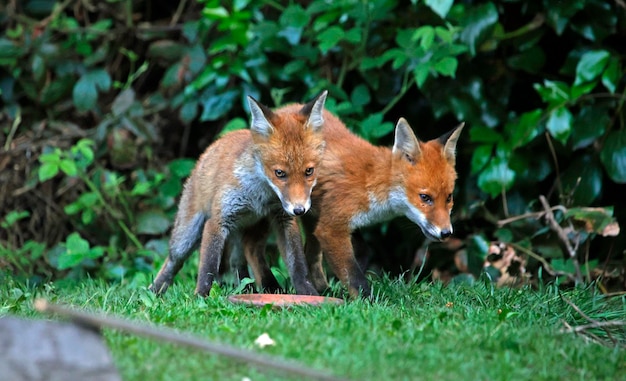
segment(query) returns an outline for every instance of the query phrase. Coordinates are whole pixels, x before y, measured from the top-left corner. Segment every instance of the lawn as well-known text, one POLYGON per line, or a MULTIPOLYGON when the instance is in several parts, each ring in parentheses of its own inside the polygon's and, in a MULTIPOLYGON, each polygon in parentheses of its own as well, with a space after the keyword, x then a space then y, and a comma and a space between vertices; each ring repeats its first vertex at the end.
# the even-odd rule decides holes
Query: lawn
MULTIPOLYGON (((204 299, 193 296, 194 279, 184 276, 161 298, 156 298, 146 290, 148 280, 143 277, 119 284, 107 284, 99 280, 65 281, 34 288, 0 276, 0 315, 41 316, 31 308, 33 300, 40 297, 94 311, 102 311, 139 322, 165 326, 192 333, 204 339, 299 362, 342 378, 359 380, 626 380, 626 326, 614 327, 610 335, 599 329, 584 331, 608 342, 602 345, 584 335, 565 332, 566 324, 573 327, 589 323, 567 300, 591 318, 601 321, 626 319, 626 296, 604 298, 591 288, 562 291, 551 285, 540 290, 496 288, 485 282, 444 286, 425 282, 419 284, 384 278, 372 280, 376 296, 374 301, 349 301, 342 306, 298 307, 286 309, 256 308, 231 304, 226 297, 237 290, 226 286, 213 288, 211 297, 204 299), (263 333, 269 334, 276 344, 261 348, 253 343, 263 333), (610 336, 619 343, 611 345, 610 336)), ((302 378, 266 369, 262 370, 222 357, 106 329, 105 336, 124 380, 285 380, 302 378)))

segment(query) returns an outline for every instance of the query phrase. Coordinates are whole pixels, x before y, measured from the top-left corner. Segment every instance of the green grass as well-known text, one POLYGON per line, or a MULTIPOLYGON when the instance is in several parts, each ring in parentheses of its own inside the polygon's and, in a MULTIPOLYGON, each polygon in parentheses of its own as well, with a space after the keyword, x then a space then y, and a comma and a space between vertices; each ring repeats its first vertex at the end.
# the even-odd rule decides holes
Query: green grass
MULTIPOLYGON (((524 289, 495 289, 481 281, 471 285, 412 284, 390 279, 376 279, 372 281, 377 296, 375 302, 351 301, 341 306, 301 307, 280 310, 233 305, 226 299, 233 289, 216 289, 211 297, 204 299, 193 296, 194 279, 183 277, 161 298, 155 298, 145 288, 144 280, 113 285, 94 280, 51 284, 34 289, 6 278, 0 283, 0 315, 39 316, 31 307, 34 298, 43 297, 53 301, 105 312, 137 321, 188 331, 205 339, 301 362, 311 367, 355 380, 626 380, 626 351, 617 345, 601 345, 582 336, 562 331, 565 321, 573 327, 588 322, 565 301, 554 286, 539 291, 524 289), (261 349, 254 345, 254 340, 266 331, 277 344, 261 349)), ((254 381, 265 380, 300 379, 275 372, 256 369, 229 359, 105 329, 105 336, 124 380, 242 380, 245 376, 254 381)), ((591 317, 600 320, 624 320, 626 316, 626 301, 625 297, 606 299, 587 289, 566 291, 561 294, 591 317)), ((626 342, 626 327, 615 327, 611 336, 623 346, 626 342)), ((595 330, 599 337, 607 337, 601 330, 595 330)))

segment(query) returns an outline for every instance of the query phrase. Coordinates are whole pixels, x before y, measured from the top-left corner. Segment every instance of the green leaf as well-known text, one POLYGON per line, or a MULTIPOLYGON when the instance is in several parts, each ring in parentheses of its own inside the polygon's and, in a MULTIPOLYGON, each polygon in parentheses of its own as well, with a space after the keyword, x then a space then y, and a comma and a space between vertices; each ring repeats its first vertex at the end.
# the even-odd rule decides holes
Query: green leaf
POLYGON ((363 32, 361 28, 359 28, 355 27, 347 31, 347 32, 344 37, 346 41, 350 42, 354 44, 359 43, 363 37, 363 32))
POLYGON ((203 95, 200 100, 203 110, 200 120, 201 122, 217 120, 218 119, 232 109, 235 100, 239 93, 237 90, 230 90, 225 92, 217 93, 216 89, 208 89, 203 95))
POLYGON ((551 104, 560 104, 569 101, 570 97, 571 90, 567 84, 563 82, 557 81, 544 80, 544 84, 534 84, 533 86, 539 94, 544 102, 551 104))
POLYGON ((85 209, 81 215, 81 222, 85 225, 89 225, 95 219, 96 215, 95 211, 92 209, 85 209))
POLYGON ((158 209, 154 209, 141 212, 137 215, 136 226, 136 231, 141 234, 161 234, 165 233, 170 228, 171 222, 169 218, 165 214, 162 210, 158 209))
POLYGON ((179 114, 181 121, 187 124, 191 123, 196 117, 198 113, 198 101, 195 99, 189 99, 184 102, 181 107, 179 114))
POLYGON ((171 161, 168 165, 170 172, 174 175, 179 178, 184 178, 190 175, 195 165, 195 160, 189 159, 176 159, 171 161))
POLYGON ((366 85, 362 84, 356 86, 352 92, 350 99, 353 105, 357 107, 364 106, 370 103, 371 99, 370 93, 366 85))
POLYGON ((566 144, 571 132, 572 128, 572 123, 573 117, 571 113, 568 108, 564 107, 560 107, 552 111, 550 115, 546 124, 546 127, 552 136, 563 144, 566 144))
POLYGON ((414 76, 417 86, 421 89, 426 81, 430 73, 430 65, 427 63, 421 63, 417 65, 416 66, 413 71, 414 76))
POLYGON ((595 105, 584 105, 574 119, 572 131, 570 137, 570 141, 573 150, 575 150, 590 146, 597 140, 604 135, 607 127, 610 123, 610 117, 607 109, 594 104, 595 105))
POLYGON ((475 174, 482 170, 492 158, 493 144, 484 144, 477 147, 473 150, 471 162, 471 173, 475 174))
POLYGON ((601 161, 605 168, 607 173, 611 179, 617 183, 622 184, 626 183, 626 129, 622 129, 617 131, 613 131, 608 135, 606 139, 600 155, 601 161))
POLYGON ((151 42, 145 55, 150 58, 156 60, 162 60, 166 62, 172 63, 181 59, 185 55, 186 51, 186 45, 169 39, 162 39, 151 42))
POLYGON ((611 54, 604 50, 597 50, 595 51, 589 51, 582 56, 576 67, 576 77, 574 85, 577 85, 592 81, 598 78, 602 74, 606 67, 611 54))
POLYGON ((378 138, 387 135, 393 131, 394 127, 393 123, 387 122, 383 122, 383 114, 379 113, 375 113, 370 115, 364 120, 360 124, 360 131, 362 136, 367 137, 368 140, 374 138, 378 138))
POLYGON ((146 182, 142 182, 136 183, 131 191, 131 195, 133 196, 144 195, 148 193, 152 190, 153 186, 153 184, 149 182, 145 181, 146 182))
POLYGON ((20 211, 16 210, 9 212, 4 218, 4 219, 0 225, 2 228, 7 229, 12 226, 18 221, 22 219, 26 218, 30 216, 30 212, 28 211, 20 211))
POLYGON ((277 35, 284 37, 291 45, 295 45, 299 43, 302 35, 303 29, 309 22, 310 16, 299 4, 291 4, 280 14, 279 23, 281 28, 277 35))
POLYGON ((502 135, 494 129, 484 126, 479 125, 475 125, 469 130, 470 136, 470 141, 478 143, 496 143, 502 141, 502 135))
POLYGON ((453 77, 454 79, 458 63, 457 59, 453 57, 445 57, 435 63, 434 68, 435 70, 445 76, 453 77))
POLYGON ((487 39, 494 29, 499 19, 498 11, 494 4, 489 2, 479 5, 474 5, 466 9, 464 17, 461 21, 463 28, 461 32, 460 39, 468 45, 471 54, 475 57, 478 46, 487 39))
MULTIPOLYGON (((610 2, 604 1, 584 1, 583 17, 573 17, 570 21, 570 25, 571 29, 592 42, 600 44, 606 38, 610 35, 617 33, 616 28, 619 12, 610 2)), ((581 3, 576 0, 569 3, 581 3)))
POLYGON ((80 234, 75 232, 69 235, 65 244, 65 251, 59 256, 58 261, 57 268, 61 270, 71 268, 77 266, 85 259, 89 258, 90 251, 88 242, 81 237, 80 234))
POLYGON ((229 13, 228 12, 224 7, 220 6, 216 7, 212 7, 207 4, 207 6, 203 9, 202 13, 207 19, 212 20, 216 20, 225 19, 229 17, 229 13))
POLYGON ((326 29, 317 36, 317 39, 319 43, 319 48, 323 54, 326 54, 330 49, 334 47, 343 39, 344 35, 344 31, 340 27, 336 26, 332 26, 326 29))
POLYGON ((556 31, 557 35, 561 35, 565 29, 571 17, 584 7, 584 2, 578 1, 545 0, 544 1, 544 6, 547 13, 547 21, 556 31))
POLYGON ((615 57, 611 57, 605 71, 603 72, 602 77, 602 83, 611 93, 615 93, 618 85, 622 77, 620 61, 615 57))
POLYGON ((60 162, 62 153, 60 149, 56 148, 51 152, 47 152, 40 155, 39 160, 42 163, 49 163, 58 164, 60 162))
POLYGON ((52 81, 41 90, 39 94, 39 98, 42 105, 49 106, 61 101, 62 99, 65 100, 65 98, 72 90, 75 85, 75 81, 72 76, 66 75, 55 79, 52 81))
POLYGON ((537 109, 532 111, 526 112, 516 119, 507 123, 504 128, 505 134, 509 137, 508 141, 513 149, 524 146, 537 136, 540 131, 540 122, 543 110, 537 109))
POLYGON ((59 164, 59 167, 62 172, 69 176, 76 176, 77 174, 77 168, 76 164, 73 160, 67 159, 62 159, 59 164))
POLYGON ((454 0, 425 0, 425 4, 430 8, 438 15, 444 20, 453 5, 454 0))
POLYGON ((119 93, 115 98, 111 107, 112 114, 115 116, 120 116, 128 111, 132 107, 135 102, 135 94, 134 90, 130 89, 126 89, 119 93))
POLYGON ((39 54, 35 54, 32 58, 31 67, 33 74, 34 80, 38 81, 42 80, 44 75, 46 71, 45 63, 43 57, 39 54))
POLYGON ((435 34, 435 29, 430 26, 423 26, 417 29, 416 28, 413 38, 420 41, 420 45, 425 51, 429 50, 432 46, 434 42, 435 34))
POLYGON ((573 159, 565 169, 561 176, 561 181, 565 194, 573 196, 571 200, 573 205, 588 205, 595 201, 599 196, 602 190, 603 178, 602 168, 596 159, 589 155, 583 155, 573 159))
POLYGON ((242 118, 237 117, 233 119, 228 122, 220 132, 219 135, 220 137, 232 131, 248 128, 248 122, 242 118))
POLYGON ((76 83, 73 89, 73 101, 78 111, 85 111, 93 109, 96 105, 98 94, 98 90, 105 91, 109 90, 111 85, 111 79, 109 74, 102 69, 98 69, 89 72, 82 76, 76 83))
POLYGON ((528 72, 532 74, 537 74, 543 67, 545 63, 546 58, 543 49, 538 46, 533 46, 520 52, 519 54, 511 56, 507 60, 508 65, 517 70, 522 70, 528 72))
POLYGON ((38 177, 40 182, 44 182, 55 177, 58 174, 59 170, 59 164, 57 163, 43 163, 39 168, 38 173, 38 177))
POLYGON ((501 157, 495 157, 481 173, 478 178, 478 184, 481 190, 489 194, 492 198, 498 196, 504 191, 510 189, 515 180, 515 173, 509 166, 507 160, 501 157))
POLYGON ((77 165, 84 169, 90 165, 93 161, 95 156, 93 148, 95 144, 93 140, 89 139, 83 138, 76 143, 72 148, 71 151, 76 161, 77 165))
POLYGON ((0 38, 0 60, 10 59, 15 60, 22 56, 24 52, 22 48, 17 44, 12 41, 5 38, 0 38))
POLYGON ((573 85, 571 89, 570 101, 574 101, 578 99, 581 95, 584 95, 589 93, 596 87, 597 83, 596 81, 591 81, 593 82, 588 82, 576 85, 573 85))

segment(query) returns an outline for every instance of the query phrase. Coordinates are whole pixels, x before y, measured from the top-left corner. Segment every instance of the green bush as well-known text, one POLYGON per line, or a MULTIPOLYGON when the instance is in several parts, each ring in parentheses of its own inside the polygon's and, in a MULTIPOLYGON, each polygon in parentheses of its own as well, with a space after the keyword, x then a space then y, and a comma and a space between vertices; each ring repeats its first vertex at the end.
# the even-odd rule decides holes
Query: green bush
MULTIPOLYGON (((624 201, 617 188, 626 181, 626 155, 624 55, 621 47, 626 15, 621 3, 590 0, 577 2, 513 0, 503 1, 330 1, 290 2, 258 1, 183 1, 178 8, 159 1, 154 7, 125 0, 92 5, 86 3, 26 0, 14 8, 0 7, 0 86, 4 177, 6 194, 22 189, 15 197, 0 199, 0 212, 8 226, 0 235, 1 250, 10 267, 18 272, 26 268, 14 253, 17 249, 38 243, 27 272, 45 276, 75 274, 94 271, 113 278, 126 271, 150 271, 152 261, 162 254, 180 186, 193 162, 175 160, 182 157, 193 158, 221 132, 247 127, 245 96, 250 94, 269 104, 307 100, 324 89, 330 89, 329 107, 357 133, 376 144, 390 144, 393 127, 399 116, 407 117, 422 139, 434 138, 464 120, 468 127, 459 146, 459 176, 454 214, 458 235, 511 243, 543 259, 543 266, 559 266, 560 261, 587 261, 592 237, 615 234, 614 219, 624 221, 624 201), (555 213, 556 222, 564 226, 576 251, 572 257, 558 248, 563 243, 545 222, 521 217, 506 225, 498 224, 502 219, 542 211, 539 196, 560 207, 555 213), (78 241, 86 261, 58 262, 78 241), (601 223, 575 207, 603 207, 601 223), (24 141, 32 147, 25 158, 24 141), (53 212, 45 207, 51 203, 59 206, 53 212), (40 229, 49 222, 55 229, 40 229)), ((395 271, 408 268, 421 239, 406 234, 405 223, 396 221, 365 231, 371 246, 388 252, 382 263, 395 271)), ((478 272, 487 253, 482 249, 469 252, 478 257, 478 272)), ((621 253, 625 242, 620 235, 612 252, 621 253)), ((605 259, 612 251, 601 249, 590 257, 605 259)))

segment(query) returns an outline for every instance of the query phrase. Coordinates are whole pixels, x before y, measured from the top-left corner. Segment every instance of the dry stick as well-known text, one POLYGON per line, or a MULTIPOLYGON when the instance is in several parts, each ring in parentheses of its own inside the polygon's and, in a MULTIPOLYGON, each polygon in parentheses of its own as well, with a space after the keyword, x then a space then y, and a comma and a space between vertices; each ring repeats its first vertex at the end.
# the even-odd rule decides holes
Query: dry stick
MULTIPOLYGON (((538 219, 545 215, 545 210, 540 212, 531 212, 515 216, 497 221, 497 225, 500 227, 516 221, 529 218, 533 218, 538 219)), ((553 211, 560 210, 564 212, 568 210, 561 205, 557 205, 550 208, 553 211)))
MULTIPOLYGON (((606 327, 615 326, 622 326, 626 325, 626 322, 622 321, 607 321, 601 322, 590 317, 586 314, 577 306, 569 300, 562 295, 560 295, 562 300, 563 300, 569 305, 573 308, 584 318, 588 320, 591 324, 574 327, 571 330, 575 332, 583 332, 590 328, 602 328, 606 333, 609 338, 614 344, 618 344, 618 341, 612 336, 610 332, 606 327)), ((587 334, 592 335, 590 332, 584 332, 587 334)))
POLYGON ((576 274, 576 284, 582 283, 582 274, 580 269, 580 265, 576 256, 576 250, 572 246, 570 241, 565 232, 557 222, 555 218, 551 208, 546 199, 543 195, 540 195, 539 198, 542 205, 545 211, 545 217, 551 229, 555 232, 566 247, 568 254, 572 260, 575 268, 576 274))
POLYGON ((345 380, 304 366, 300 364, 286 360, 278 361, 267 356, 244 350, 239 349, 223 344, 217 344, 179 333, 174 330, 141 325, 125 320, 101 314, 95 314, 81 311, 57 304, 50 303, 44 299, 37 299, 34 303, 35 309, 41 312, 59 315, 70 318, 78 323, 92 327, 99 328, 105 327, 127 332, 140 336, 167 341, 177 344, 229 357, 239 361, 258 366, 262 370, 268 368, 281 370, 293 375, 307 377, 312 379, 332 381, 345 380))

